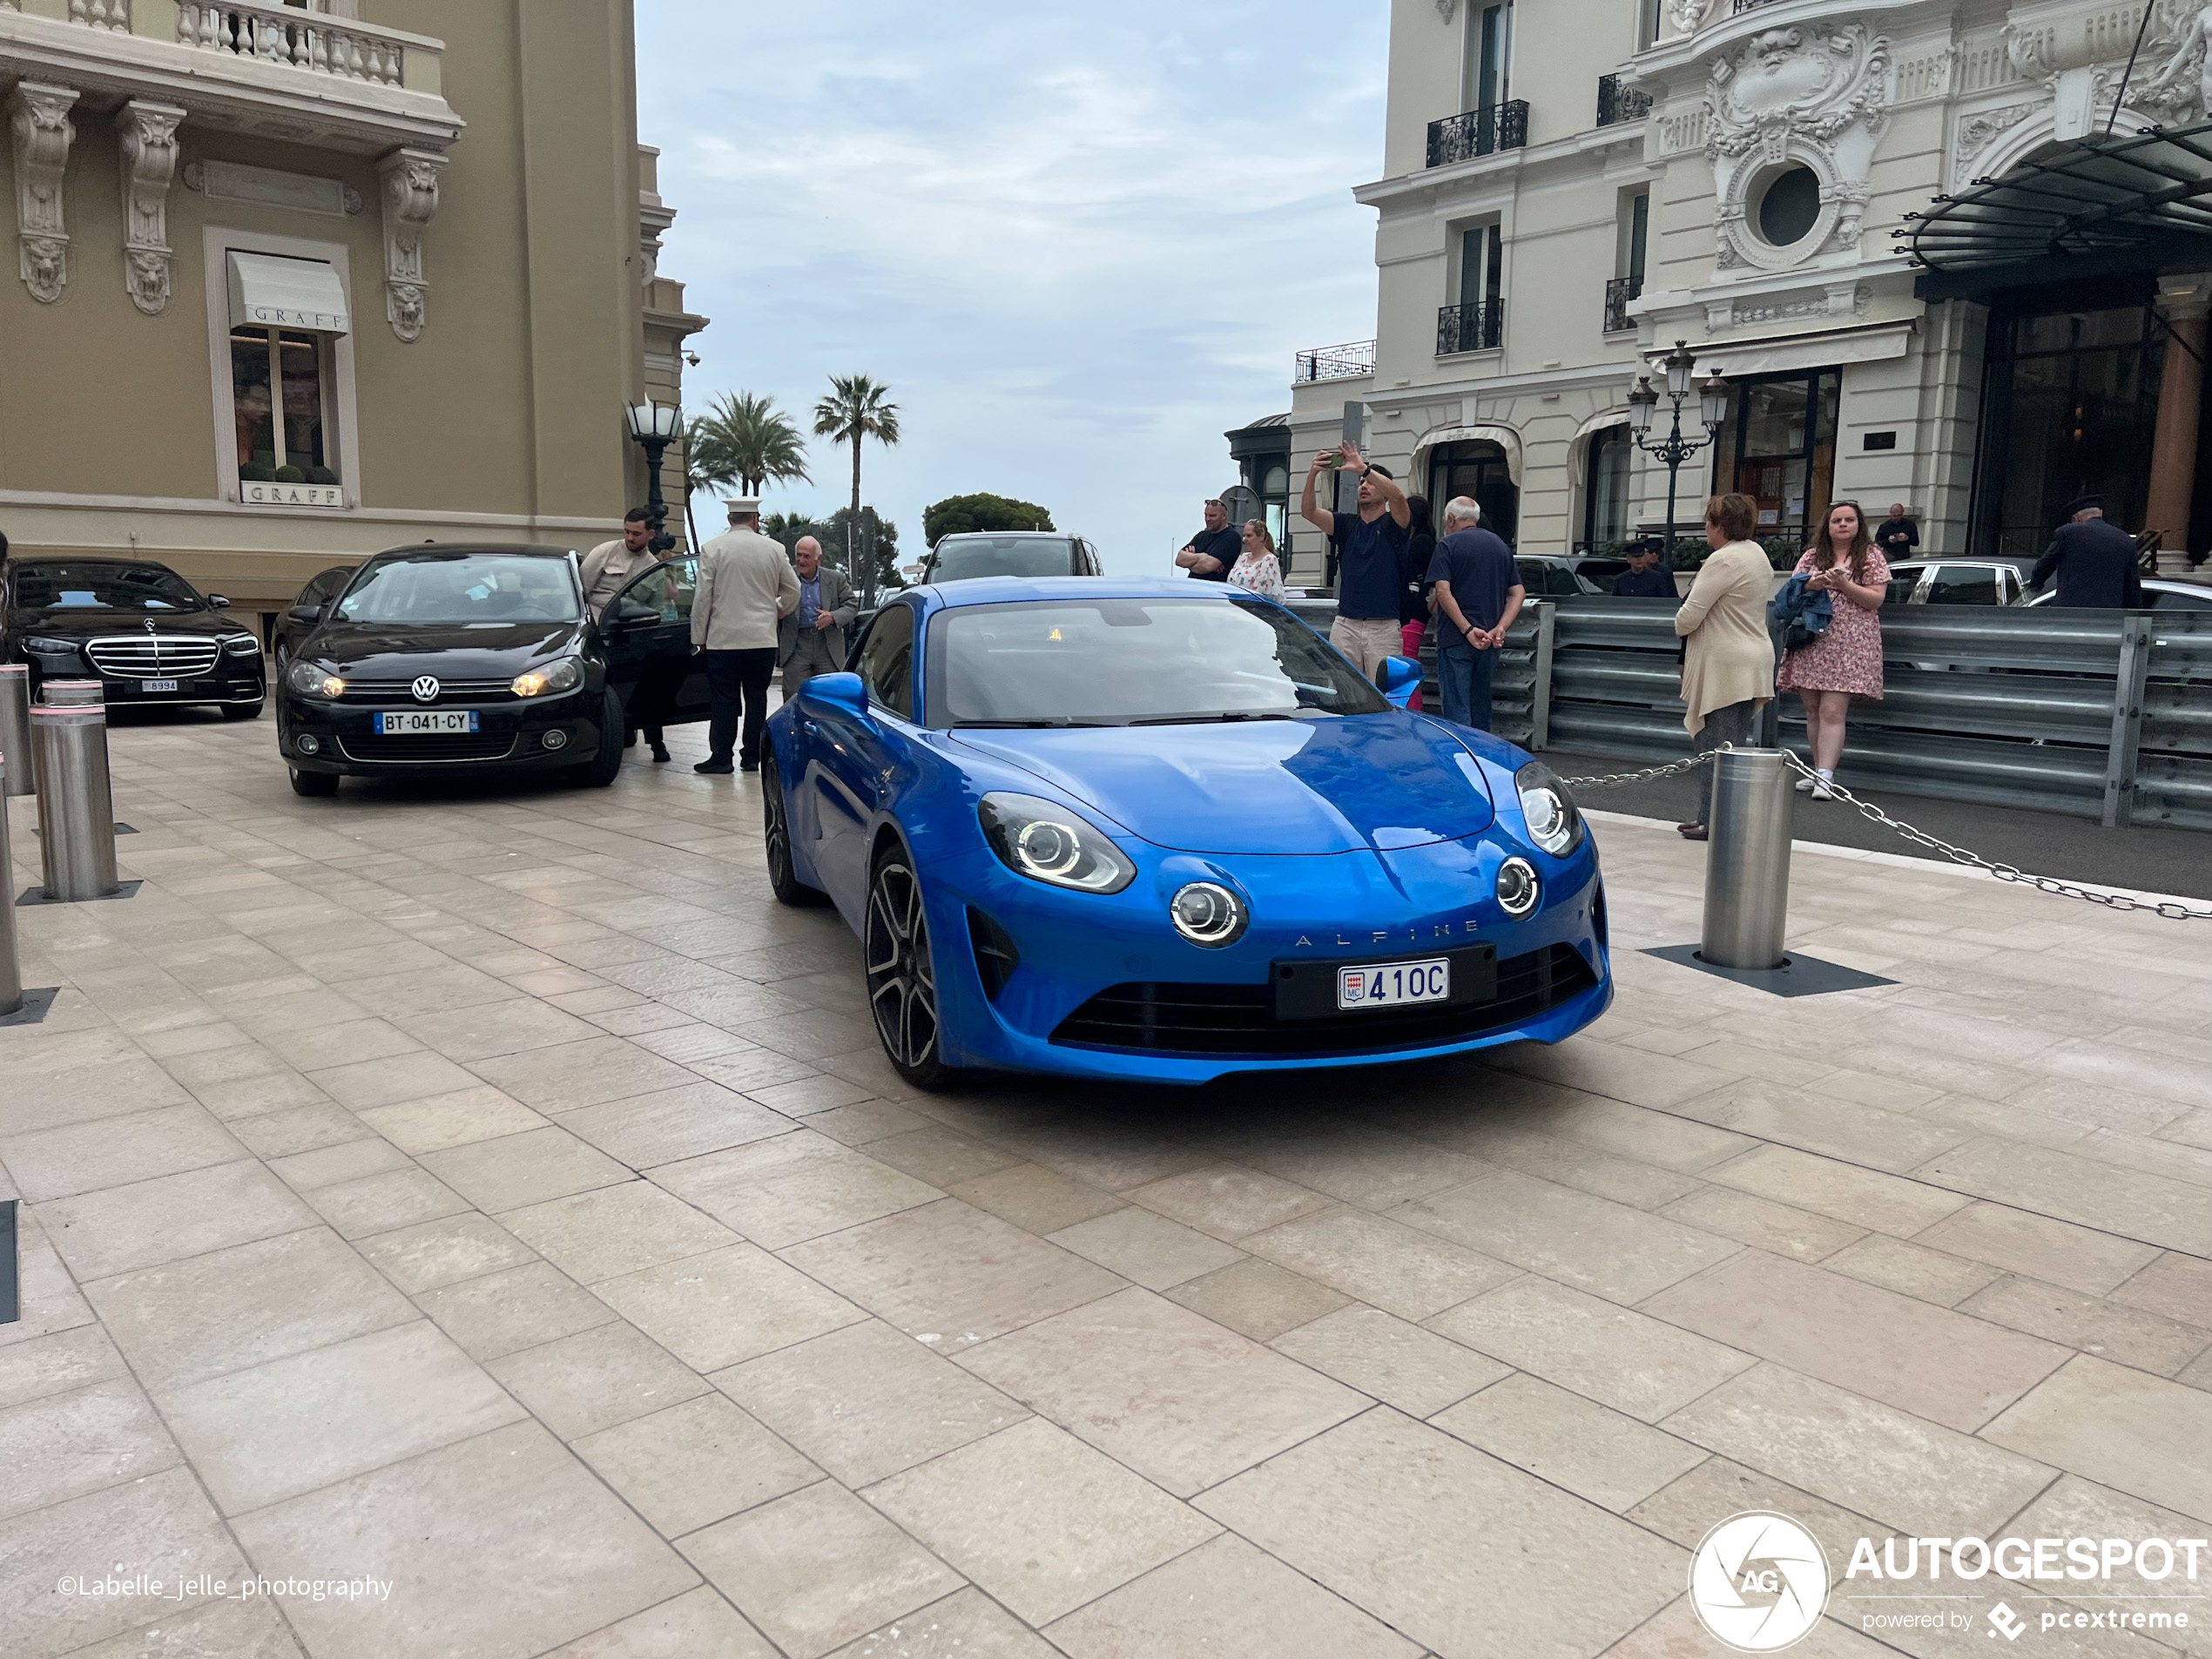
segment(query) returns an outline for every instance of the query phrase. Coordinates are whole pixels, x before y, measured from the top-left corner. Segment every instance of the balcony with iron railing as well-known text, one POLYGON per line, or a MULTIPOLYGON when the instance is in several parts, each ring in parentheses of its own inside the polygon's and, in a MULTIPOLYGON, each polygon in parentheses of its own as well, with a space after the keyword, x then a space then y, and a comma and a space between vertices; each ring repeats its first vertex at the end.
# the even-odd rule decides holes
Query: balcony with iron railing
POLYGON ((1596 125, 1601 127, 1642 119, 1648 116, 1652 106, 1652 99, 1649 94, 1621 85, 1619 76, 1609 74, 1599 77, 1597 87, 1596 125))
POLYGON ((1465 161, 1500 151, 1524 147, 1527 141, 1528 105, 1526 99, 1514 99, 1431 122, 1427 129, 1426 165, 1431 168, 1465 161))
POLYGON ((20 80, 78 92, 86 110, 117 97, 180 108, 195 126, 256 133, 376 155, 409 145, 444 150, 463 125, 442 96, 442 41, 320 10, 253 0, 0 0, 0 83, 20 80))
POLYGON ((1376 341, 1372 339, 1298 352, 1296 356, 1294 382, 1302 383, 1372 374, 1375 366, 1376 341))
POLYGON ((1603 314, 1603 330, 1607 333, 1624 332, 1636 328, 1636 321, 1627 310, 1629 303, 1641 296, 1642 279, 1636 276, 1622 276, 1608 280, 1605 289, 1603 314))
POLYGON ((1484 300, 1439 308, 1437 356, 1500 348, 1502 342, 1503 304, 1501 296, 1494 296, 1484 300))

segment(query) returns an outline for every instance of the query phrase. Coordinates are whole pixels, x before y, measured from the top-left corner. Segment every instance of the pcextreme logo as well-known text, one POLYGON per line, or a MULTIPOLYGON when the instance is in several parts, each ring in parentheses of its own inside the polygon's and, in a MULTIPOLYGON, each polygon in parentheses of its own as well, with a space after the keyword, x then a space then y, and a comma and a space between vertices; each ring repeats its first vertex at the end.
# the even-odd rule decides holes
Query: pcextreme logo
POLYGON ((1699 1622, 1714 1638, 1732 1649, 1747 1653, 1772 1653, 1791 1647, 1813 1629, 1827 1603, 1830 1579, 1826 1555, 1813 1535, 1796 1521, 1775 1512, 1750 1511, 1731 1515, 1708 1532, 1696 1548, 1689 1569, 1689 1599, 1699 1622))

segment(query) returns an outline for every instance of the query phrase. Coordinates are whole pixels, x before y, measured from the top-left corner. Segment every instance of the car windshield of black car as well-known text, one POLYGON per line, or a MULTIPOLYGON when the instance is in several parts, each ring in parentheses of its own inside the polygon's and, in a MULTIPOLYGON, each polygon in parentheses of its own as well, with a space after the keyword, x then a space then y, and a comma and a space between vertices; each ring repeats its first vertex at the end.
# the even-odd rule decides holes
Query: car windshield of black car
POLYGON ((15 603, 24 609, 103 609, 177 612, 205 610, 206 601, 181 577, 160 566, 105 563, 43 562, 19 565, 14 575, 15 603))
POLYGON ((937 548, 929 579, 935 583, 991 577, 1026 577, 1067 576, 1075 570, 1071 542, 1062 539, 1039 539, 1011 536, 948 537, 937 548))
POLYGON ((540 622, 573 622, 580 616, 578 597, 566 561, 522 554, 462 553, 425 550, 374 561, 362 567, 337 607, 337 617, 345 622, 382 624, 500 625, 540 622))
POLYGON ((956 607, 941 611, 929 624, 930 725, 952 726, 1158 724, 1381 713, 1390 706, 1380 692, 1301 622, 1271 604, 1238 598, 1089 598, 956 607))

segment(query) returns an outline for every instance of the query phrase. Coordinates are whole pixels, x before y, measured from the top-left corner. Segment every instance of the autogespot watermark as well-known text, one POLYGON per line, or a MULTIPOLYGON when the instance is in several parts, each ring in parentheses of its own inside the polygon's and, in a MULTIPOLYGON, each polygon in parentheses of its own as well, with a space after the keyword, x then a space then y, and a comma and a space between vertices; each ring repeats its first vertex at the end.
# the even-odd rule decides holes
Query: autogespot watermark
POLYGON ((92 1599, 158 1599, 195 1603, 215 1599, 253 1600, 265 1596, 321 1602, 327 1600, 384 1601, 389 1598, 395 1581, 373 1578, 268 1578, 254 1575, 233 1580, 213 1575, 165 1576, 127 1572, 119 1562, 111 1573, 96 1576, 76 1575, 62 1576, 57 1582, 57 1593, 66 1597, 92 1599))
MULTIPOLYGON (((1977 1585, 1990 1577, 2017 1583, 2048 1582, 2069 1586, 2024 1616, 2001 1599, 1980 1609, 1989 1636, 2013 1642, 2027 1632, 2103 1630, 2178 1633, 2190 1629, 2189 1602, 2204 1600, 2202 1591, 2142 1588, 2122 1593, 2085 1589, 2115 1579, 2145 1587, 2196 1582, 2212 1542, 2202 1538, 1900 1537, 1857 1539, 1843 1577, 1855 1621, 1864 1632, 1972 1629, 1975 1610, 1930 1603, 1979 1602, 1986 1591, 1973 1589, 1860 1590, 1854 1583, 1977 1585)), ((1753 1511, 1729 1516, 1706 1534, 1691 1559, 1689 1589, 1691 1607, 1708 1634, 1736 1652, 1775 1654, 1793 1646, 1812 1632, 1828 1607, 1833 1586, 1826 1552, 1804 1525, 1777 1512, 1753 1511)))

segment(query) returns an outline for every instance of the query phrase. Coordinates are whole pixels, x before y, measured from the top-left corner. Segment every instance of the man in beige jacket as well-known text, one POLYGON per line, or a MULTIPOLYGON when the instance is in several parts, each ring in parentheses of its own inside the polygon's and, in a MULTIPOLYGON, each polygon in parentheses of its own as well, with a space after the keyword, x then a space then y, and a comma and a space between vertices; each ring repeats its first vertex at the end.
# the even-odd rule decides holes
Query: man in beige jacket
POLYGON ((799 580, 780 544, 758 530, 759 500, 742 496, 729 502, 732 529, 702 546, 691 623, 691 643, 703 656, 711 693, 710 757, 693 769, 706 775, 732 773, 733 749, 743 771, 759 770, 767 691, 777 664, 779 621, 796 610, 801 598, 799 580))

